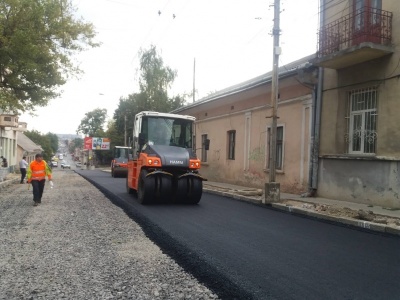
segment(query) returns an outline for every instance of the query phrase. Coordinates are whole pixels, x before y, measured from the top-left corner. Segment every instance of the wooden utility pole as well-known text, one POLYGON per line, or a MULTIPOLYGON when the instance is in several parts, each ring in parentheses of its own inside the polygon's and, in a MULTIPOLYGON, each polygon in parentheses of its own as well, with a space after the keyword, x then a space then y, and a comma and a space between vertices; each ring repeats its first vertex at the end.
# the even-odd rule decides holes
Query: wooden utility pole
POLYGON ((127 144, 127 116, 125 111, 124 118, 124 145, 126 148, 127 144))
POLYGON ((265 196, 264 203, 268 203, 279 202, 280 198, 280 184, 276 182, 276 154, 277 132, 277 123, 278 115, 277 117, 278 97, 279 93, 278 84, 279 58, 280 53, 281 55, 281 48, 279 47, 280 25, 280 0, 274 0, 274 25, 272 33, 273 37, 273 65, 271 89, 272 125, 271 123, 270 138, 269 161, 269 183, 265 183, 265 196))
POLYGON ((195 59, 194 57, 193 73, 193 104, 195 101, 195 68, 196 64, 195 59))

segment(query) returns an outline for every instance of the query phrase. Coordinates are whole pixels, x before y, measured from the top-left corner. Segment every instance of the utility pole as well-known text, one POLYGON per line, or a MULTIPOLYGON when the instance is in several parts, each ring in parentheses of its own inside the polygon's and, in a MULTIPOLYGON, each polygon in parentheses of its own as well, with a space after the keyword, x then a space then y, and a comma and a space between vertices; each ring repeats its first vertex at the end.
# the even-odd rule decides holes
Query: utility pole
POLYGON ((194 57, 193 73, 193 104, 195 101, 195 68, 196 64, 195 59, 194 57))
POLYGON ((279 56, 281 53, 281 49, 279 46, 280 24, 280 0, 274 0, 274 25, 272 33, 273 37, 273 65, 271 89, 271 93, 272 121, 270 133, 269 165, 269 183, 265 183, 265 197, 263 203, 271 203, 280 201, 280 184, 276 180, 276 154, 277 132, 277 118, 278 120, 277 111, 279 90, 278 87, 279 56))
POLYGON ((124 145, 126 148, 127 144, 127 116, 125 111, 124 118, 124 145))

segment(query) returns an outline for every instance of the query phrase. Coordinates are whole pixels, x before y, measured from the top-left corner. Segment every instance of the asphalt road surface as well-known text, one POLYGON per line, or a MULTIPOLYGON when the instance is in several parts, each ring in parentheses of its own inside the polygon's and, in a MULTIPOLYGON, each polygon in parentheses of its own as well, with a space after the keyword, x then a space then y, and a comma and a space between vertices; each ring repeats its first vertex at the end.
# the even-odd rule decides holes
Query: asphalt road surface
POLYGON ((214 291, 223 299, 396 299, 400 299, 400 239, 397 237, 366 232, 289 214, 269 208, 216 195, 204 193, 199 205, 155 205, 145 206, 138 204, 136 196, 127 194, 125 190, 126 178, 112 178, 110 174, 102 171, 77 170, 77 172, 97 186, 116 204, 122 207, 133 219, 139 223, 150 238, 187 270, 214 291))

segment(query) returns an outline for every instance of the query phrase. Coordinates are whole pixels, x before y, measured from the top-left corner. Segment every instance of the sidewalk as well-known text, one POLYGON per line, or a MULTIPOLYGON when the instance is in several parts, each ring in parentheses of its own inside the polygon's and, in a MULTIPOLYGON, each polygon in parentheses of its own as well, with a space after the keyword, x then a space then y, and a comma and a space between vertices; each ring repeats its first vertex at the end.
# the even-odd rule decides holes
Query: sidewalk
MULTIPOLYGON (((400 209, 393 209, 337 200, 318 197, 302 197, 299 195, 285 193, 281 193, 281 201, 278 203, 272 203, 271 207, 294 214, 306 215, 310 217, 363 229, 368 230, 392 234, 400 236, 400 209)), ((248 201, 257 204, 262 205, 262 200, 264 197, 262 189, 251 188, 218 182, 203 181, 203 191, 233 198, 244 201, 248 201)))

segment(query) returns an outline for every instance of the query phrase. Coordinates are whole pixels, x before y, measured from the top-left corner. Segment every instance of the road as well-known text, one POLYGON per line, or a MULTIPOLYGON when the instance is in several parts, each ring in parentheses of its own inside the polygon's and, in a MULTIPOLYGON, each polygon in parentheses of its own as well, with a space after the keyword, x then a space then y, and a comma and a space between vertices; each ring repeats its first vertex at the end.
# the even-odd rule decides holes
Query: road
POLYGON ((204 193, 199 205, 159 205, 143 206, 137 203, 135 196, 125 193, 125 178, 112 178, 110 174, 96 170, 75 170, 96 185, 115 203, 120 206, 141 225, 148 236, 187 270, 225 299, 400 299, 400 239, 396 237, 373 234, 315 220, 283 213, 272 209, 211 194, 204 193))

